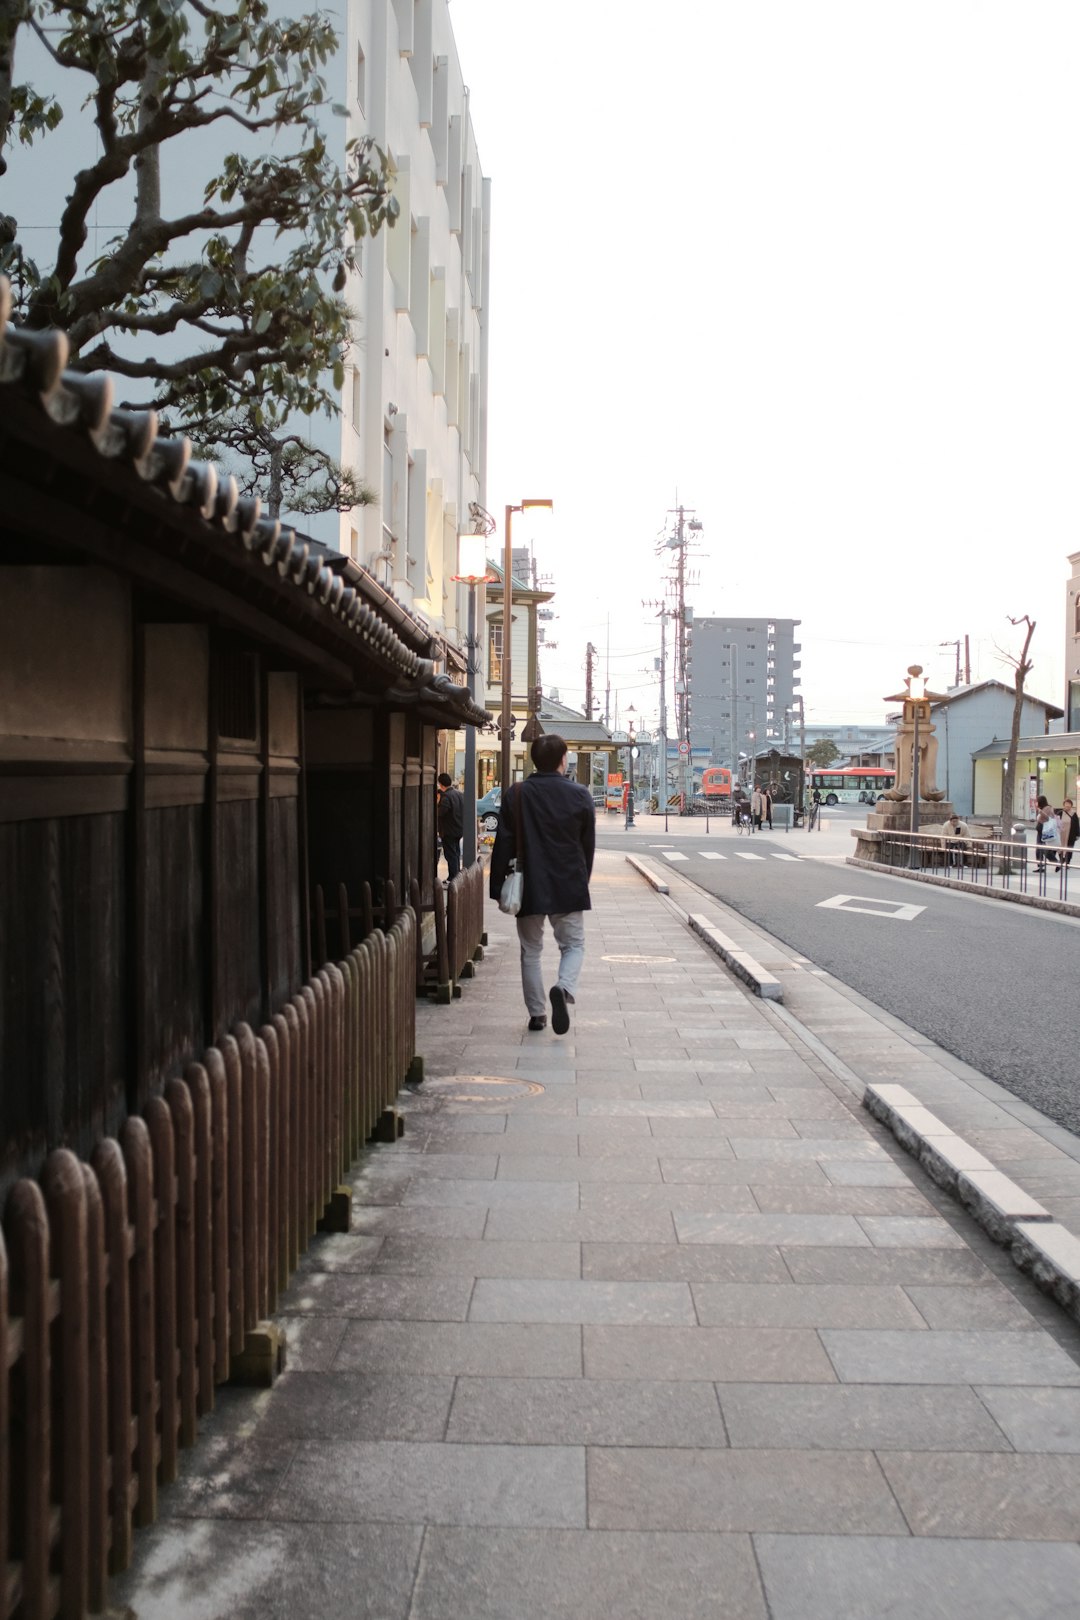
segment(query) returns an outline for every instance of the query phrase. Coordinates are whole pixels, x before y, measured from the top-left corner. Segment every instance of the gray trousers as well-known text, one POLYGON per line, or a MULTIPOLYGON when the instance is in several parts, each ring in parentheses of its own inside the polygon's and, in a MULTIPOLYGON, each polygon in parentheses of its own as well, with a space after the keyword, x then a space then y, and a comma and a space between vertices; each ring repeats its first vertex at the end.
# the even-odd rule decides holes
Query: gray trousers
MULTIPOLYGON (((540 914, 517 917, 517 927, 520 949, 522 989, 527 1009, 530 1017, 546 1014, 548 1007, 541 966, 545 916, 540 914)), ((562 989, 573 994, 576 989, 584 958, 585 935, 584 912, 579 911, 548 916, 560 954, 559 973, 556 981, 562 989)))

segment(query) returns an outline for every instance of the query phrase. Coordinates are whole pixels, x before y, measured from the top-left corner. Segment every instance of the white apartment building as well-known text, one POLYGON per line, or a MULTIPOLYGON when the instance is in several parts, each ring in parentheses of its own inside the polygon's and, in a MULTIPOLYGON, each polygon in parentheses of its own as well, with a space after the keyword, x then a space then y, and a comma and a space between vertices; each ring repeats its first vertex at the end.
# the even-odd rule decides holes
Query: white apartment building
POLYGON ((467 522, 470 501, 485 504, 490 183, 482 174, 447 0, 348 0, 343 48, 331 69, 331 99, 346 106, 341 139, 369 135, 393 160, 401 214, 395 226, 364 242, 359 272, 344 292, 357 317, 339 418, 310 423, 313 440, 363 477, 378 493, 378 504, 304 519, 301 526, 366 566, 405 603, 456 642, 463 640, 465 598, 451 580, 457 569, 457 533, 467 522))

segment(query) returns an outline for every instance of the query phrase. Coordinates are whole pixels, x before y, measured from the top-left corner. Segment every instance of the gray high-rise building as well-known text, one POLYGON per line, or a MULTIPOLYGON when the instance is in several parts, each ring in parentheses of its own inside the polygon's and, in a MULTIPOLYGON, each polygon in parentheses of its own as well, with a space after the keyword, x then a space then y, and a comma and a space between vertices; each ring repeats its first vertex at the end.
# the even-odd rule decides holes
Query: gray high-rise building
POLYGON ((737 769, 740 755, 763 754, 774 748, 782 752, 797 751, 798 730, 790 712, 799 679, 801 644, 793 639, 798 620, 695 616, 692 634, 691 681, 691 738, 694 748, 707 747, 714 762, 737 769))

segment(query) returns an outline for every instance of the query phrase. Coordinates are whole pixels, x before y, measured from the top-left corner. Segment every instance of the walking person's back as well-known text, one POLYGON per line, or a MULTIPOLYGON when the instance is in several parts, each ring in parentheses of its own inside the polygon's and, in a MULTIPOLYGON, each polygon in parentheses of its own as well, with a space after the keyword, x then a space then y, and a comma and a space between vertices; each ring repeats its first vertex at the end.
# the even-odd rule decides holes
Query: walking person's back
POLYGON ((524 898, 517 919, 523 991, 532 1031, 546 1026, 545 1002, 550 999, 553 1031, 561 1035, 569 1028, 568 1004, 572 1004, 584 956, 584 911, 591 908, 589 885, 595 846, 595 812, 590 791, 566 777, 567 746, 561 737, 546 734, 532 743, 531 754, 537 773, 504 792, 491 863, 490 894, 497 899, 512 859, 523 868, 524 898), (545 916, 550 922, 561 954, 557 981, 545 999, 541 966, 545 916))

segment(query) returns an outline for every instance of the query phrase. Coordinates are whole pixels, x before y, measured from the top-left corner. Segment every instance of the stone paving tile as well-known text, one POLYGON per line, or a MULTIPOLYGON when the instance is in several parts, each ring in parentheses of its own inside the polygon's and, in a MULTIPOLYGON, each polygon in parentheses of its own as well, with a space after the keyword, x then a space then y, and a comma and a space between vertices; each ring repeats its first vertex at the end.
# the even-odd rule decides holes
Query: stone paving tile
POLYGON ((793 1248, 785 1251, 784 1257, 795 1282, 840 1282, 882 1284, 984 1284, 991 1281, 991 1274, 981 1259, 970 1250, 949 1250, 829 1249, 793 1248))
POLYGON ((1031 1330, 1039 1325, 1026 1307, 1006 1288, 997 1284, 979 1288, 936 1286, 908 1286, 905 1291, 932 1329, 947 1330, 1031 1330))
POLYGON ((697 1319, 689 1288, 685 1283, 595 1280, 558 1281, 479 1279, 474 1286, 468 1320, 480 1322, 547 1322, 678 1325, 693 1325, 697 1319))
POLYGON ((1008 1451, 1010 1441, 971 1389, 953 1386, 720 1384, 717 1389, 732 1448, 824 1449, 958 1451, 1008 1451))
POLYGON ((967 1245, 963 1237, 941 1217, 872 1216, 860 1214, 856 1219, 876 1248, 903 1248, 908 1250, 920 1248, 940 1248, 966 1249, 967 1245))
POLYGON ((1063 1541, 1080 1538, 1080 1456, 1044 1453, 970 1456, 966 1454, 930 1454, 909 1452, 882 1453, 881 1465, 915 1536, 973 1537, 1010 1540, 1063 1541))
MULTIPOLYGON (((498 1148, 486 1145, 483 1153, 448 1152, 439 1154, 407 1152, 401 1155, 401 1163, 407 1162, 408 1175, 413 1178, 430 1178, 490 1180, 495 1178, 498 1162, 498 1148)), ((368 1174, 375 1177, 385 1174, 394 1174, 398 1165, 392 1158, 378 1161, 369 1167, 368 1174)))
POLYGON ((764 1247, 663 1244, 610 1243, 582 1244, 582 1273, 583 1277, 617 1280, 751 1281, 762 1283, 790 1283, 790 1273, 778 1251, 764 1247))
POLYGON ((565 1444, 723 1448, 728 1442, 713 1384, 647 1380, 573 1380, 458 1378, 446 1434, 447 1440, 528 1445, 565 1444))
POLYGON ((287 1340, 287 1363, 290 1369, 301 1371, 321 1371, 329 1369, 333 1363, 348 1325, 348 1319, 325 1316, 291 1315, 281 1310, 275 1318, 285 1329, 287 1340))
POLYGON ((277 1493, 268 1515, 275 1520, 316 1519, 330 1521, 513 1526, 535 1528, 584 1527, 586 1514, 584 1448, 378 1442, 341 1442, 331 1445, 311 1441, 297 1447, 285 1487, 277 1493))
POLYGON ((858 1121, 846 1105, 822 1087, 815 1088, 772 1086, 770 1092, 778 1107, 791 1117, 806 1120, 817 1120, 826 1119, 831 1121, 859 1123, 865 1133, 865 1123, 858 1121))
POLYGON ((435 1181, 425 1184, 414 1183, 406 1200, 407 1206, 472 1207, 549 1210, 572 1210, 578 1208, 578 1191, 576 1185, 552 1181, 435 1181))
POLYGON ((821 1168, 831 1184, 839 1186, 892 1187, 897 1188, 911 1186, 910 1178, 902 1166, 885 1162, 873 1163, 831 1161, 821 1168))
POLYGON ((489 1211, 484 1234, 486 1238, 505 1241, 540 1241, 665 1243, 677 1241, 672 1213, 664 1209, 623 1212, 588 1211, 507 1210, 489 1211))
POLYGON ((705 1326, 752 1327, 833 1327, 925 1330, 924 1321, 901 1288, 826 1284, 787 1284, 695 1283, 692 1292, 700 1323, 705 1326))
POLYGON ((335 1370, 451 1375, 579 1377, 582 1370, 581 1328, 566 1325, 466 1323, 462 1324, 388 1323, 355 1321, 348 1324, 334 1363, 335 1370))
POLYGON ((938 1542, 899 1537, 793 1536, 767 1534, 754 1537, 772 1620, 1070 1620, 1077 1612, 1076 1595, 1080 1585, 1080 1549, 1076 1545, 1003 1543, 974 1540, 938 1542))
POLYGON ((584 1328, 585 1377, 610 1378, 753 1382, 836 1382, 836 1375, 816 1333, 805 1329, 769 1329, 589 1326, 584 1328))
POLYGON ((741 1536, 588 1531, 583 1533, 548 1531, 480 1532, 436 1527, 426 1535, 410 1620, 545 1620, 571 1616, 575 1620, 647 1620, 765 1620, 766 1613, 749 1538, 741 1536))
POLYGON ((679 1241, 683 1243, 764 1244, 775 1246, 838 1246, 847 1247, 870 1246, 870 1240, 853 1217, 828 1215, 783 1215, 676 1212, 674 1218, 679 1241))
POLYGON ((781 1164, 757 1160, 735 1160, 730 1151, 722 1155, 718 1148, 727 1144, 703 1144, 712 1151, 694 1154, 694 1144, 680 1141, 660 1145, 660 1166, 664 1180, 671 1183, 698 1182, 740 1183, 757 1187, 767 1186, 808 1189, 812 1187, 828 1188, 824 1167, 816 1162, 781 1164))
POLYGON ((911 1334, 888 1331, 824 1330, 820 1336, 841 1382, 916 1384, 925 1383, 1045 1384, 1080 1385, 1080 1366, 1044 1332, 977 1331, 971 1332, 942 1330, 911 1334))
POLYGON ((882 1533, 902 1535, 907 1529, 875 1457, 866 1452, 723 1451, 593 1448, 588 1456, 589 1524, 601 1528, 814 1532, 842 1530, 847 1535, 882 1533))
POLYGON ((158 1510, 162 1519, 251 1519, 265 1517, 274 1496, 287 1475, 298 1446, 292 1439, 249 1434, 238 1444, 236 1432, 225 1423, 219 1432, 205 1432, 196 1448, 181 1452, 177 1479, 168 1490, 159 1493, 158 1510))
POLYGON ((507 1135, 524 1135, 529 1134, 603 1139, 607 1142, 630 1139, 641 1141, 650 1136, 648 1119, 633 1117, 612 1118, 606 1115, 594 1117, 588 1115, 563 1117, 535 1113, 510 1115, 507 1122, 507 1135))
POLYGON ((582 1210, 616 1213, 623 1211, 631 1212, 649 1209, 689 1212, 699 1211, 756 1213, 758 1207, 749 1186, 742 1183, 678 1183, 659 1181, 655 1183, 585 1184, 581 1187, 580 1203, 582 1210))
POLYGON ((979 1386, 976 1392, 1014 1447, 1021 1452, 1080 1453, 1080 1390, 1045 1387, 1003 1387, 979 1386))
POLYGON ((564 1180, 586 1183, 661 1183, 659 1160, 657 1156, 638 1155, 631 1157, 609 1155, 592 1157, 570 1156, 561 1159, 550 1155, 531 1158, 524 1155, 509 1155, 499 1163, 498 1179, 511 1181, 564 1180))
POLYGON ((365 1272, 360 1274, 336 1271, 298 1273, 282 1302, 282 1309, 290 1313, 328 1315, 332 1317, 398 1320, 464 1321, 468 1310, 471 1288, 469 1282, 436 1278, 402 1278, 365 1272))
POLYGON ((488 1239, 476 1240, 390 1235, 384 1241, 383 1251, 374 1269, 398 1276, 548 1278, 576 1278, 580 1276, 581 1246, 576 1242, 501 1242, 488 1239))
POLYGON ((932 1216, 936 1213, 924 1195, 912 1187, 843 1187, 829 1186, 792 1188, 786 1184, 778 1187, 752 1182, 751 1187, 761 1213, 849 1214, 853 1215, 932 1216))
POLYGON ((583 1099, 579 1106, 579 1116, 584 1117, 645 1117, 661 1119, 716 1119, 709 1099, 702 1097, 678 1099, 583 1099))
POLYGON ((454 1378, 338 1371, 300 1372, 287 1368, 270 1393, 226 1386, 218 1390, 214 1414, 208 1421, 208 1432, 215 1436, 227 1433, 245 1445, 255 1436, 262 1443, 315 1439, 333 1441, 346 1437, 358 1440, 442 1441, 454 1390, 454 1378))
POLYGON ((329 1615, 348 1615, 350 1620, 407 1620, 423 1533, 420 1525, 242 1524, 206 1521, 182 1523, 163 1521, 140 1533, 134 1567, 109 1582, 110 1613, 138 1615, 140 1620, 323 1620, 329 1615))
POLYGON ((370 1236, 351 1233, 339 1234, 316 1234, 308 1251, 300 1260, 299 1271, 367 1271, 373 1268, 380 1254, 385 1240, 380 1236, 370 1236))
POLYGON ((388 1233, 429 1234, 442 1237, 479 1238, 483 1236, 487 1212, 486 1206, 450 1208, 445 1205, 424 1205, 400 1206, 393 1209, 358 1207, 354 1204, 352 1215, 352 1229, 371 1234, 384 1235, 388 1233))
POLYGON ((819 1161, 842 1160, 850 1163, 859 1160, 881 1161, 888 1158, 884 1148, 869 1138, 863 1140, 831 1139, 824 1136, 816 1139, 799 1139, 792 1141, 770 1141, 754 1137, 750 1132, 731 1137, 732 1150, 737 1158, 758 1158, 785 1161, 815 1160, 819 1161))
MULTIPOLYGON (((547 1156, 559 1158, 577 1156, 578 1141, 574 1134, 547 1134, 516 1132, 500 1136, 497 1149, 498 1159, 503 1161, 511 1157, 532 1158, 547 1156)), ((441 1143, 435 1142, 428 1147, 428 1155, 435 1155, 445 1151, 441 1143)), ((450 1142, 462 1140, 454 1137, 450 1142)))

